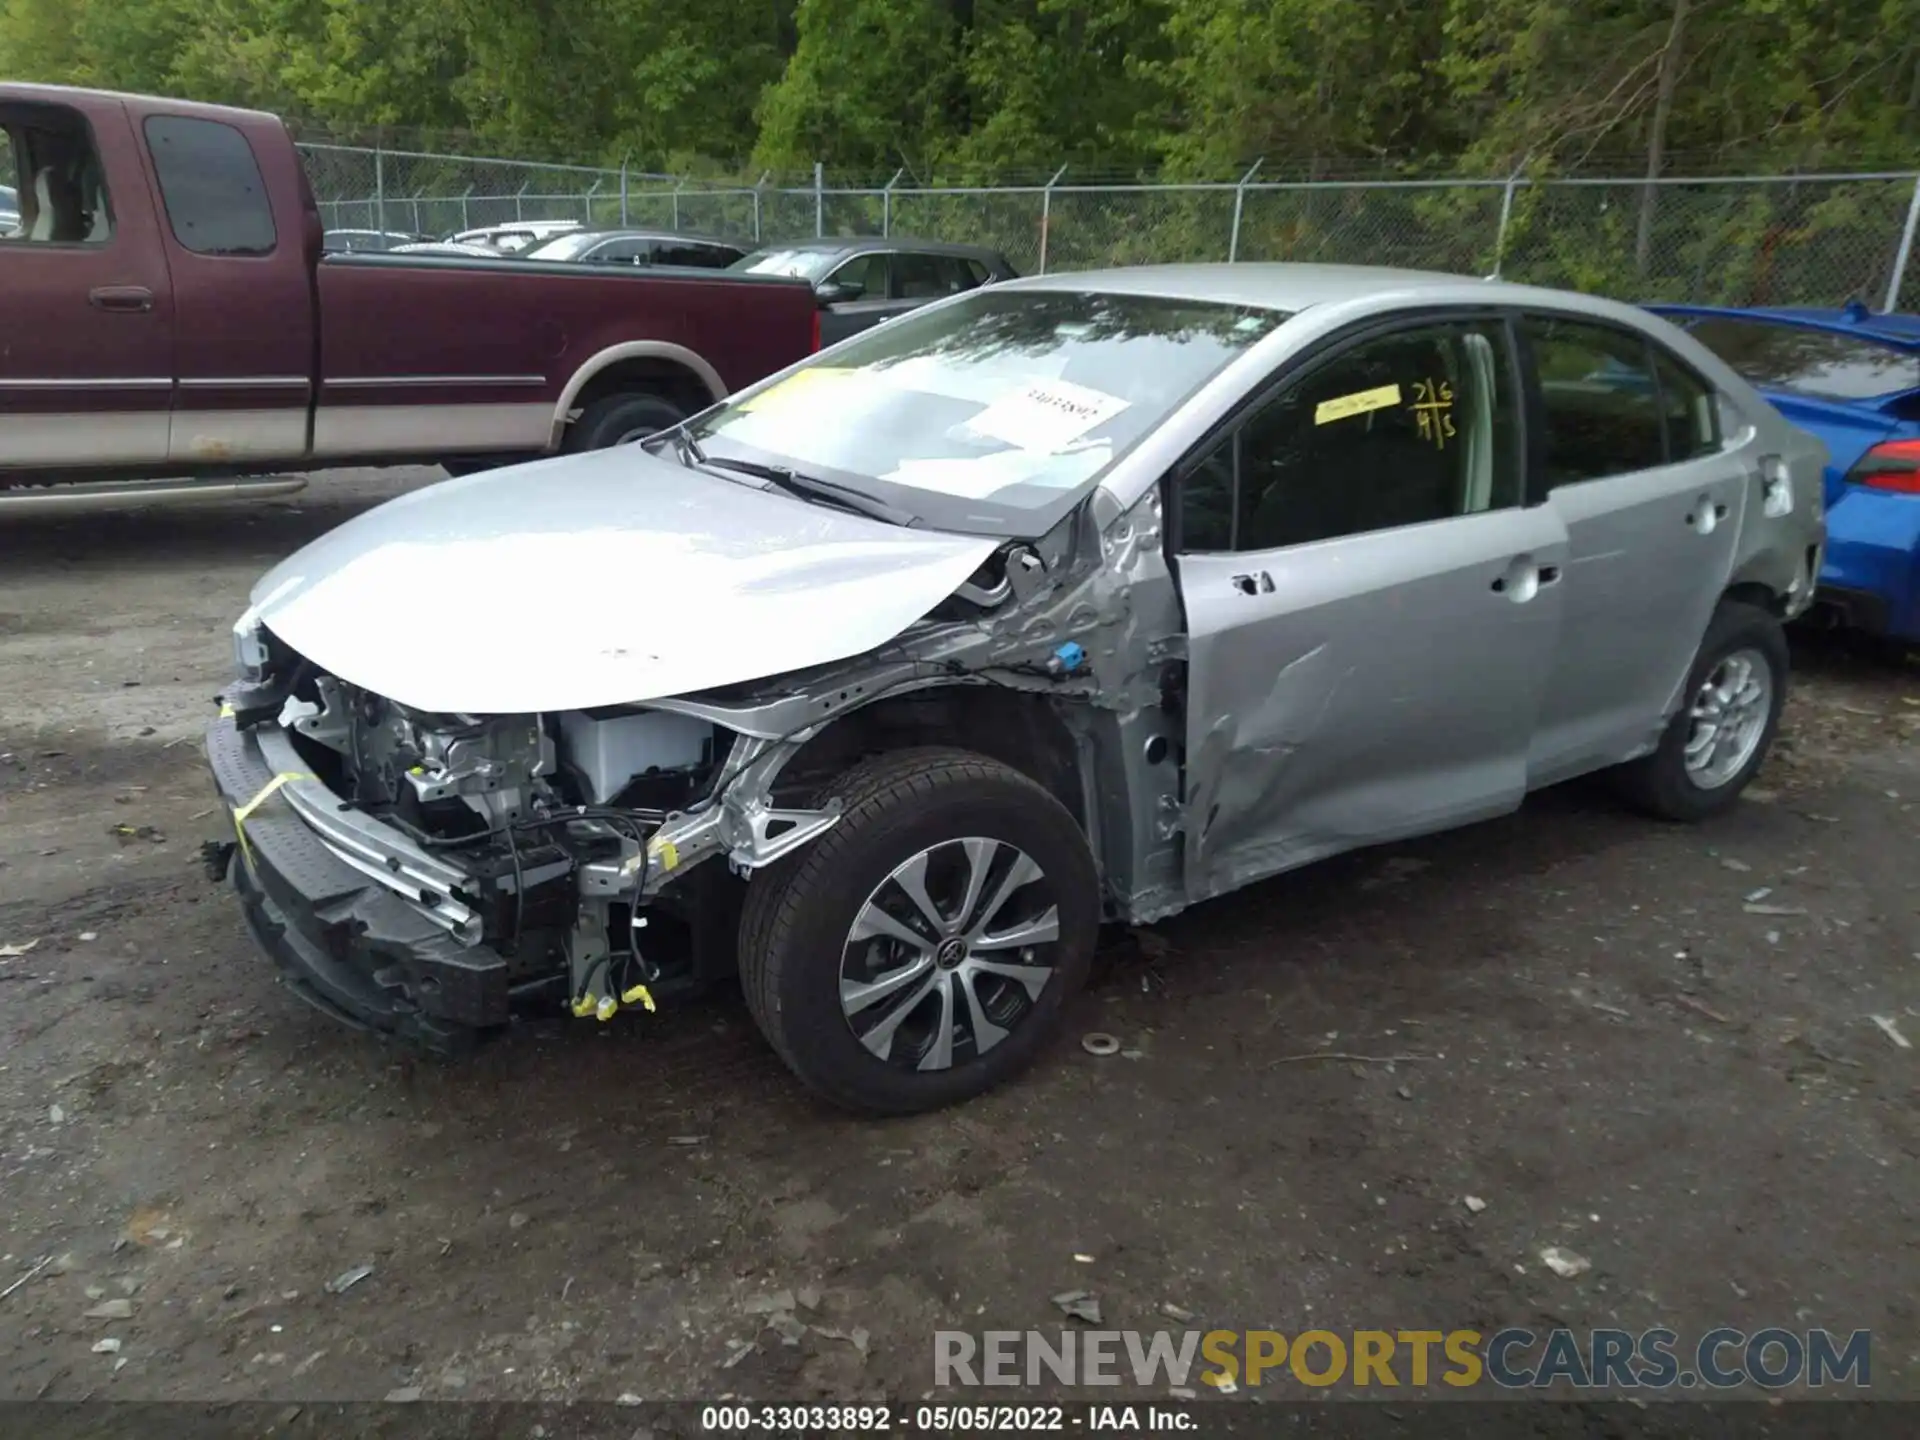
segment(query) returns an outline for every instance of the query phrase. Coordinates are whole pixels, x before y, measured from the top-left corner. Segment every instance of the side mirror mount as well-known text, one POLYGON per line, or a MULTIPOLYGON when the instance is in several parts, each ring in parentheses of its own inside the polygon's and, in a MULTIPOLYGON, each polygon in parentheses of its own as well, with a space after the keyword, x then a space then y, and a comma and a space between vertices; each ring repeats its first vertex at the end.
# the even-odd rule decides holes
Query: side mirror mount
POLYGON ((824 307, 861 298, 864 293, 864 285, 857 281, 839 280, 827 280, 816 286, 815 293, 819 304, 824 307))

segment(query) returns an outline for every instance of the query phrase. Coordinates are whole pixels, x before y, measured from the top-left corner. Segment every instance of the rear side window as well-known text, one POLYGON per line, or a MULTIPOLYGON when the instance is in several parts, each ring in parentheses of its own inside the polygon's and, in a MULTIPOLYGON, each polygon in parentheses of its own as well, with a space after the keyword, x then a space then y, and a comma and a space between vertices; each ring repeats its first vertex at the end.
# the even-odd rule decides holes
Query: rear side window
POLYGON ((1718 405, 1713 392, 1659 347, 1652 347, 1656 373, 1659 379, 1667 442, 1667 460, 1676 463, 1712 454, 1720 448, 1718 405))
POLYGON ((170 225, 177 240, 187 250, 203 255, 254 256, 270 254, 278 243, 274 218, 258 163, 243 133, 226 123, 192 118, 158 116, 147 119, 144 128, 170 225))
POLYGON ((1666 418, 1648 344, 1635 336, 1603 326, 1531 315, 1521 321, 1539 380, 1544 412, 1546 480, 1552 486, 1651 469, 1667 463, 1666 418))
POLYGON ((659 265, 705 268, 723 268, 739 258, 739 253, 723 247, 691 242, 662 241, 657 243, 654 250, 654 262, 659 265))
POLYGON ((1690 333, 1752 384, 1787 390, 1815 397, 1839 400, 1866 400, 1920 388, 1920 357, 1870 339, 1797 326, 1710 315, 1687 324, 1690 333))

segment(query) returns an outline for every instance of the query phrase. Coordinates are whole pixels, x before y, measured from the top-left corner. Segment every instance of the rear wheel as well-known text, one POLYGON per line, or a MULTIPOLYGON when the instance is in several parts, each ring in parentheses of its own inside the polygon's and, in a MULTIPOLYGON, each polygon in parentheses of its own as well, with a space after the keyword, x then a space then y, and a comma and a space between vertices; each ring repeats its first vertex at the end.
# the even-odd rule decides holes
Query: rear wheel
POLYGON ((644 439, 681 423, 687 417, 677 405, 657 394, 642 392, 616 392, 591 401, 568 428, 564 447, 567 452, 590 451, 644 439))
POLYGON ((1097 938, 1099 903, 1097 874, 1076 820, 1053 796, 1019 772, 970 752, 921 748, 880 757, 850 769, 828 792, 843 804, 840 824, 794 856, 757 874, 749 884, 740 937, 742 984, 754 1019, 785 1062, 811 1088, 844 1108, 876 1114, 903 1114, 933 1109, 973 1097, 1027 1068, 1051 1037, 1070 998, 1085 982, 1097 938))
POLYGON ((1751 604, 1724 600, 1713 615, 1686 684, 1681 705, 1653 753, 1616 771, 1619 788, 1634 805, 1660 818, 1684 821, 1700 820, 1732 806, 1763 761, 1776 731, 1788 684, 1789 652, 1782 625, 1773 615, 1751 604))

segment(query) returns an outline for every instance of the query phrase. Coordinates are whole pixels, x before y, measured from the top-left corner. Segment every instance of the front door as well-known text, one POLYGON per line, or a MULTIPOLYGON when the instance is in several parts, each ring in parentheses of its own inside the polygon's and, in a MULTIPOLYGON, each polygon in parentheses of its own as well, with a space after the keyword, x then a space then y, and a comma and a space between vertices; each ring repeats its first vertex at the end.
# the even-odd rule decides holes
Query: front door
POLYGON ((821 345, 825 347, 871 327, 889 318, 901 308, 891 294, 890 255, 878 252, 868 252, 845 261, 823 280, 822 284, 845 286, 853 292, 824 305, 821 315, 821 345))
POLYGON ((1756 483, 1759 459, 1722 437, 1714 392, 1663 349, 1638 334, 1582 320, 1533 315, 1520 323, 1539 388, 1542 442, 1536 454, 1549 504, 1568 530, 1563 646, 1543 696, 1529 767, 1534 785, 1546 784, 1639 754, 1656 743, 1731 572, 1744 506, 1756 483))
POLYGON ((175 376, 173 299, 170 280, 130 132, 120 110, 105 111, 98 132, 75 108, 38 102, 7 104, 0 114, 0 182, 18 189, 19 217, 0 232, 0 467, 26 471, 135 465, 165 461, 175 376))
POLYGON ((1523 506, 1520 394, 1504 322, 1469 320, 1404 327, 1352 341, 1285 381, 1178 478, 1178 572, 1189 632, 1185 837, 1189 897, 1196 900, 1335 852, 1512 810, 1526 793, 1526 757, 1541 685, 1557 643, 1566 533, 1549 506, 1523 506))

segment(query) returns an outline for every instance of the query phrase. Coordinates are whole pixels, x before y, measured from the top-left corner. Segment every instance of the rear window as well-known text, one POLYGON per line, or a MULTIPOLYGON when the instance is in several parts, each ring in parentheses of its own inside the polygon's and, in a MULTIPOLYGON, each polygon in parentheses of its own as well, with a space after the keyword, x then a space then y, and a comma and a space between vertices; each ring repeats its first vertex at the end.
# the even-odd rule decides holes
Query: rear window
POLYGON ((273 212, 255 156, 242 132, 225 123, 192 118, 155 116, 146 120, 144 128, 167 215, 176 239, 186 249, 199 254, 229 256, 271 254, 277 241, 273 212))
POLYGON ((1872 399, 1920 388, 1920 357, 1873 339, 1784 324, 1714 316, 1698 318, 1687 326, 1691 334, 1751 383, 1820 398, 1848 401, 1872 399))

